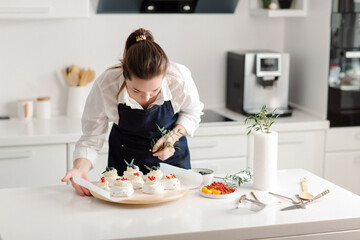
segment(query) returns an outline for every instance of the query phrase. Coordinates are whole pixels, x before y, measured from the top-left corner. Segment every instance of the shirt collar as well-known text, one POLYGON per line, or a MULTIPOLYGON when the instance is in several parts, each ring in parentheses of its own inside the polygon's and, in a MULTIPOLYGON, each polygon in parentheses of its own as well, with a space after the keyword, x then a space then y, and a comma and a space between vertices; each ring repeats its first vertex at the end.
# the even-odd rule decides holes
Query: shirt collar
MULTIPOLYGON (((149 104, 149 108, 153 106, 154 105, 161 105, 166 101, 172 100, 172 95, 168 85, 168 82, 166 77, 164 77, 161 88, 161 90, 156 100, 150 105, 149 104)), ((125 104, 133 109, 143 109, 143 107, 132 98, 130 96, 127 91, 126 86, 120 93, 118 97, 118 104, 123 103, 121 104, 125 104)), ((123 82, 125 81, 123 75, 121 75, 120 78, 119 85, 119 89, 120 89, 123 82)))

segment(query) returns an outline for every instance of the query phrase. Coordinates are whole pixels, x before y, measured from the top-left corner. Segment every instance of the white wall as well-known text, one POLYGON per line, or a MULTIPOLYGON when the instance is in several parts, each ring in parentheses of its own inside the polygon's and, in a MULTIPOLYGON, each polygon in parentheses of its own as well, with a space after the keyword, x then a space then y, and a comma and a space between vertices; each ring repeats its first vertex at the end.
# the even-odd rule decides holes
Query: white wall
POLYGON ((291 58, 290 63, 290 78, 289 101, 302 108, 317 115, 322 119, 326 119, 327 115, 328 73, 329 64, 330 42, 331 0, 315 0, 317 1, 308 0, 308 15, 304 18, 289 19, 285 22, 284 43, 285 45, 284 50, 290 53, 291 58))
POLYGON ((76 64, 83 67, 91 67, 99 74, 109 66, 113 65, 122 56, 123 48, 126 38, 131 32, 139 27, 150 29, 153 33, 157 42, 164 48, 170 59, 188 66, 198 87, 202 100, 207 108, 225 105, 225 59, 227 50, 252 49, 269 49, 282 52, 284 43, 284 19, 272 19, 251 17, 249 13, 248 0, 240 0, 235 14, 195 15, 143 15, 137 14, 95 15, 93 8, 90 18, 84 19, 40 20, 0 20, 0 115, 8 114, 15 115, 14 103, 18 98, 35 98, 39 96, 51 96, 54 114, 65 114, 67 91, 65 81, 61 76, 60 70, 71 64, 76 64))

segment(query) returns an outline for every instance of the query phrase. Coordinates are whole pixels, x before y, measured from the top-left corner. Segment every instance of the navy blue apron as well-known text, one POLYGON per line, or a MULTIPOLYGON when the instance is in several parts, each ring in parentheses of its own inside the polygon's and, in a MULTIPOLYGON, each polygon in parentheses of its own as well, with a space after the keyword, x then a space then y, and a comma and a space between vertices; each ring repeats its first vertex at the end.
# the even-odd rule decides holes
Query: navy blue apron
MULTIPOLYGON (((155 105, 148 109, 132 109, 124 104, 118 104, 119 121, 118 124, 113 123, 109 139, 109 145, 108 166, 116 168, 121 176, 127 167, 124 158, 128 163, 134 158, 134 164, 137 165, 144 174, 150 172, 145 168, 144 164, 150 167, 155 166, 159 166, 159 162, 163 162, 163 161, 152 155, 150 143, 153 138, 159 139, 162 136, 156 124, 169 130, 172 130, 179 115, 174 113, 171 102, 166 100, 163 105, 155 105)), ((186 137, 183 135, 175 145, 181 149, 175 149, 174 155, 164 161, 166 163, 186 169, 190 169, 190 156, 186 137)))

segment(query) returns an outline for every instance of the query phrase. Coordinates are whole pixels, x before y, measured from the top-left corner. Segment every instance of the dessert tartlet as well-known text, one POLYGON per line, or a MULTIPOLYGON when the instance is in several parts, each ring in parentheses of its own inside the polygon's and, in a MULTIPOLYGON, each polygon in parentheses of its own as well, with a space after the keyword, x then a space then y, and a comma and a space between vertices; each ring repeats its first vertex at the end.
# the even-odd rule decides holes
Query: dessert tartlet
POLYGON ((117 169, 113 168, 109 169, 107 166, 106 169, 103 173, 103 175, 108 182, 110 187, 112 186, 115 181, 119 176, 118 177, 117 169))
POLYGON ((134 193, 134 190, 132 185, 130 181, 129 182, 127 178, 121 177, 123 178, 117 178, 112 187, 110 191, 112 197, 125 197, 129 196, 134 193))
POLYGON ((106 180, 104 176, 102 177, 101 178, 97 184, 97 186, 107 191, 108 191, 110 190, 109 186, 109 182, 106 180))
POLYGON ((155 166, 151 167, 151 168, 145 165, 144 166, 151 172, 147 173, 146 178, 149 177, 154 176, 156 179, 161 180, 163 178, 164 174, 159 168, 160 167, 155 166))
POLYGON ((168 174, 170 175, 165 175, 163 179, 162 180, 163 186, 164 184, 164 189, 169 190, 173 190, 180 189, 181 186, 180 181, 174 174, 168 174))
POLYGON ((131 176, 135 173, 139 173, 139 174, 142 178, 143 174, 139 169, 139 167, 134 164, 134 159, 132 159, 132 162, 131 160, 130 164, 125 160, 124 160, 127 165, 127 167, 126 171, 123 172, 123 176, 126 178, 130 178, 130 176, 131 176))
POLYGON ((155 194, 164 192, 164 187, 162 183, 157 179, 153 176, 148 176, 142 188, 142 192, 144 193, 151 194, 155 194))
POLYGON ((138 189, 142 188, 143 184, 144 184, 144 180, 143 180, 142 176, 140 176, 139 172, 135 172, 137 173, 133 173, 133 175, 129 175, 128 180, 129 178, 129 180, 132 184, 134 189, 138 189))

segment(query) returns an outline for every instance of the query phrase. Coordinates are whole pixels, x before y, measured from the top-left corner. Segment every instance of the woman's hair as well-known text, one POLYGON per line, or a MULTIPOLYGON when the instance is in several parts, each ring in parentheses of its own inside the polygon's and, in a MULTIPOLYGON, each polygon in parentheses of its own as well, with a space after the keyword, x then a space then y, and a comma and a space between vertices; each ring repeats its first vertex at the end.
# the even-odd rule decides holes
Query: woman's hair
MULTIPOLYGON (((123 57, 120 61, 121 61, 121 67, 123 70, 123 74, 125 81, 127 78, 130 81, 132 76, 145 80, 148 80, 165 73, 169 62, 167 57, 164 51, 154 40, 154 38, 150 31, 146 30, 141 27, 130 34, 126 41, 123 57)), ((118 96, 125 86, 125 82, 124 81, 117 95, 118 96)))

